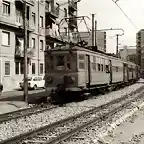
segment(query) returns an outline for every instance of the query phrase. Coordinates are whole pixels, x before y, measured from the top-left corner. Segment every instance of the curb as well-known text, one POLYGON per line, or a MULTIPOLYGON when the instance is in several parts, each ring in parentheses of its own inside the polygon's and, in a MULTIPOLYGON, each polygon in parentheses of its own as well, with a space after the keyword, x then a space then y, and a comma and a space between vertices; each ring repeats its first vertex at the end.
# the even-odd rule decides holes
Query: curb
POLYGON ((107 132, 100 132, 102 133, 98 135, 98 138, 97 138, 93 140, 91 140, 95 143, 97 143, 99 141, 103 140, 103 138, 107 136, 109 132, 110 132, 122 123, 126 121, 127 119, 127 118, 131 117, 134 113, 138 111, 144 107, 144 102, 142 103, 137 106, 135 106, 137 107, 133 109, 128 113, 123 116, 119 119, 114 122, 115 123, 110 124, 107 130, 105 131, 107 132))

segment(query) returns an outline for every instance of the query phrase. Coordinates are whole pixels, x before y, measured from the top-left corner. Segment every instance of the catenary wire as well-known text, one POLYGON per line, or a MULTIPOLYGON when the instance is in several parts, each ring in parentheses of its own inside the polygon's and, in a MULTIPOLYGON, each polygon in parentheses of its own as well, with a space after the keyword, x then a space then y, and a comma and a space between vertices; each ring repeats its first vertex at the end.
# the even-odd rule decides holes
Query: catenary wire
POLYGON ((137 27, 128 16, 118 4, 117 1, 112 0, 121 11, 124 15, 129 21, 133 26, 136 30, 137 28, 137 27))

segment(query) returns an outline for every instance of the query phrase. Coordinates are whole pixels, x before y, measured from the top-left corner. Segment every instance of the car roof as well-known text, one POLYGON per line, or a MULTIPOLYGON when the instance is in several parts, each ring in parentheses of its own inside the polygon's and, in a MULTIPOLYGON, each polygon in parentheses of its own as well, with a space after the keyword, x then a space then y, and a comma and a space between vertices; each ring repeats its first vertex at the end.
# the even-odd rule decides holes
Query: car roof
POLYGON ((28 76, 28 78, 32 78, 39 77, 43 78, 45 76, 41 76, 36 75, 32 76, 28 76))

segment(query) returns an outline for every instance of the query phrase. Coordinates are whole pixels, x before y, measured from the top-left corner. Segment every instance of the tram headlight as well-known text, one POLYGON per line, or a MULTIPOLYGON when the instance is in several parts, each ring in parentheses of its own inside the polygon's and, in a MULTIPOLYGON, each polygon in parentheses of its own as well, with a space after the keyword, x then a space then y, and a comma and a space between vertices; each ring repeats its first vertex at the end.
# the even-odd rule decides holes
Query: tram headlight
POLYGON ((64 76, 64 83, 67 84, 74 84, 75 80, 75 77, 73 76, 64 76))

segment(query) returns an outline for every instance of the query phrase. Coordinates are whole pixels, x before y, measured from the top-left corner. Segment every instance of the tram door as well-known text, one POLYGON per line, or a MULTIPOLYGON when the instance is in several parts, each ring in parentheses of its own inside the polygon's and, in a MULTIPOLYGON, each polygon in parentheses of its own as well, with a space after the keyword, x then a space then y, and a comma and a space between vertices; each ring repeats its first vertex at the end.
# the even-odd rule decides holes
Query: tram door
POLYGON ((109 60, 109 77, 110 85, 112 82, 112 78, 113 76, 112 73, 113 75, 112 70, 112 62, 113 61, 109 60))
POLYGON ((86 55, 86 61, 85 74, 85 78, 88 89, 90 87, 91 75, 90 61, 90 56, 88 55, 86 55))
POLYGON ((127 64, 123 64, 123 80, 125 83, 128 79, 127 66, 127 64))
POLYGON ((2 83, 2 62, 0 58, 0 83, 2 83))

